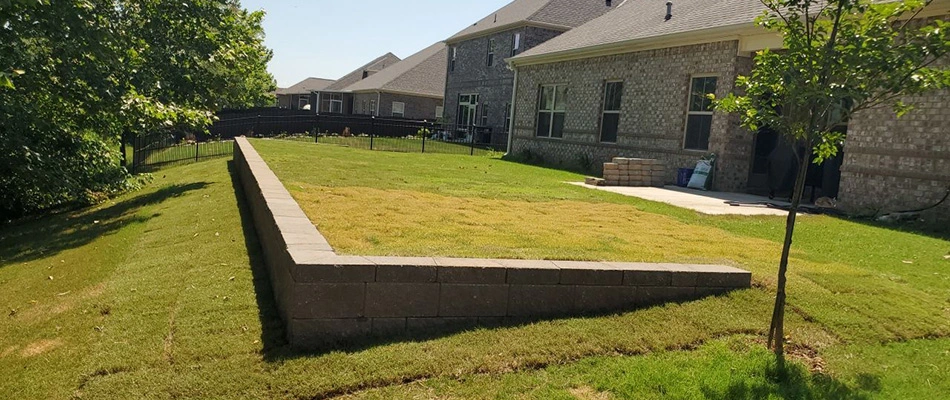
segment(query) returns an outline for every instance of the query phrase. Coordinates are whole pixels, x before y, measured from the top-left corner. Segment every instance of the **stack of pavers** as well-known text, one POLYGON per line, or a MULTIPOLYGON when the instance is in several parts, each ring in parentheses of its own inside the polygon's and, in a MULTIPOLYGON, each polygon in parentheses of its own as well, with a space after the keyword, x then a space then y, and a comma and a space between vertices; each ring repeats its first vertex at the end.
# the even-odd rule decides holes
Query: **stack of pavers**
POLYGON ((659 160, 650 159, 628 158, 619 158, 613 158, 613 162, 604 164, 604 179, 588 178, 587 184, 599 186, 620 186, 643 187, 649 186, 660 187, 664 186, 666 173, 666 168, 665 163, 659 160))

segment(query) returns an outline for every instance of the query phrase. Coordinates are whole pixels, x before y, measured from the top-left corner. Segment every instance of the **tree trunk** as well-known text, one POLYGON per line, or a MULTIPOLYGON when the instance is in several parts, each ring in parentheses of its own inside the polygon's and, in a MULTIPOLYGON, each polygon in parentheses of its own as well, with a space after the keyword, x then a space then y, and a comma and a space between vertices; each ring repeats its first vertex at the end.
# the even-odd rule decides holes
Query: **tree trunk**
POLYGON ((805 183, 810 162, 812 150, 810 145, 806 144, 803 151, 796 151, 799 155, 798 159, 800 163, 786 225, 786 232, 779 269, 777 293, 769 335, 769 346, 773 349, 779 364, 780 371, 784 369, 784 317, 786 301, 786 292, 787 274, 789 258, 797 215, 804 192, 805 183))

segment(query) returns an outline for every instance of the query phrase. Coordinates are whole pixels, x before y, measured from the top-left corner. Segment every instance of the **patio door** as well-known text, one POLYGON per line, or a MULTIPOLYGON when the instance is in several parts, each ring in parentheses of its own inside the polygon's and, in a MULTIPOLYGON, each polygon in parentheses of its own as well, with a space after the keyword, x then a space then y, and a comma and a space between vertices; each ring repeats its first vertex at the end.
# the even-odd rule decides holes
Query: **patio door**
POLYGON ((477 117, 479 94, 464 94, 459 96, 458 116, 457 123, 462 126, 466 126, 475 125, 477 121, 477 117))

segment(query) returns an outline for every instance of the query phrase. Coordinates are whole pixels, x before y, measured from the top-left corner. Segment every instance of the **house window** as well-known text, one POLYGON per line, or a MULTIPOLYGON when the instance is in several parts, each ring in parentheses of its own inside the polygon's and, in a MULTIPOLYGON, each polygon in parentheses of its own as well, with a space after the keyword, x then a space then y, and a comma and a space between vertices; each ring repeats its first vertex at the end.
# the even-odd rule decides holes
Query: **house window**
POLYGON ((517 55, 520 50, 521 42, 521 33, 515 33, 513 36, 513 40, 512 47, 511 56, 513 56, 517 55))
POLYGON ((442 119, 444 116, 444 107, 442 106, 436 106, 435 115, 436 118, 438 119, 442 119))
POLYGON ((567 87, 564 85, 542 85, 539 94, 539 99, 537 129, 536 133, 538 137, 562 138, 565 124, 565 116, 567 87))
POLYGON ((370 115, 376 115, 376 100, 370 100, 370 115))
POLYGON ((392 116, 401 118, 404 117, 405 113, 405 103, 401 102, 393 102, 392 105, 392 116))
POLYGON ((606 82, 605 87, 601 125, 601 142, 612 143, 616 143, 617 140, 623 89, 623 82, 619 81, 606 82))
POLYGON ((303 95, 298 98, 298 109, 302 110, 306 108, 310 103, 310 96, 303 95))
POLYGON ((476 113, 478 106, 479 94, 463 94, 459 96, 459 101, 457 119, 457 123, 460 125, 467 126, 476 124, 476 113))
POLYGON ((450 72, 455 71, 457 56, 457 47, 452 47, 451 50, 450 60, 449 67, 450 72))
POLYGON ((322 96, 321 103, 321 109, 326 112, 339 114, 343 112, 343 101, 341 93, 326 93, 322 96))
POLYGON ((488 126, 489 120, 489 103, 486 102, 482 104, 481 113, 481 126, 488 126))
POLYGON ((368 110, 367 102, 368 101, 364 100, 362 101, 361 102, 361 114, 366 114, 368 110))
POLYGON ((495 40, 493 39, 489 39, 488 41, 487 56, 487 64, 488 66, 492 66, 494 65, 495 47, 495 40))
POLYGON ((684 148, 688 150, 708 150, 712 119, 713 115, 712 106, 712 101, 708 96, 715 93, 717 81, 717 77, 694 77, 691 81, 691 86, 686 125, 686 131, 684 144, 684 148))
POLYGON ((506 108, 506 113, 504 131, 506 133, 510 132, 512 115, 513 111, 513 108, 511 103, 506 103, 505 110, 506 108))

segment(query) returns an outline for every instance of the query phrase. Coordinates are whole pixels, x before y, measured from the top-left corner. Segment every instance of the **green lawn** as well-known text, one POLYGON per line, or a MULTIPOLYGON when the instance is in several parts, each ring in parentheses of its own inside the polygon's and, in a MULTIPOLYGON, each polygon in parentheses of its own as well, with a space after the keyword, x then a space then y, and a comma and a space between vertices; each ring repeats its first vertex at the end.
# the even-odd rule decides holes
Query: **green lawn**
POLYGON ((772 299, 771 289, 782 219, 706 217, 673 207, 563 185, 577 175, 481 157, 371 152, 336 146, 255 139, 258 148, 311 215, 320 210, 350 214, 318 220, 322 231, 344 253, 483 255, 596 259, 720 261, 753 269, 757 288, 715 298, 600 317, 562 319, 314 354, 296 354, 286 349, 257 246, 224 159, 162 169, 151 186, 96 208, 0 226, 0 374, 0 398, 319 398, 346 394, 369 398, 765 398, 939 398, 950 390, 950 278, 947 241, 822 217, 806 217, 797 240, 791 279, 790 337, 796 358, 789 383, 775 384, 769 355, 761 349, 772 299), (519 238, 522 223, 540 228, 528 238, 519 238), (346 223, 353 233, 333 225, 346 223))

